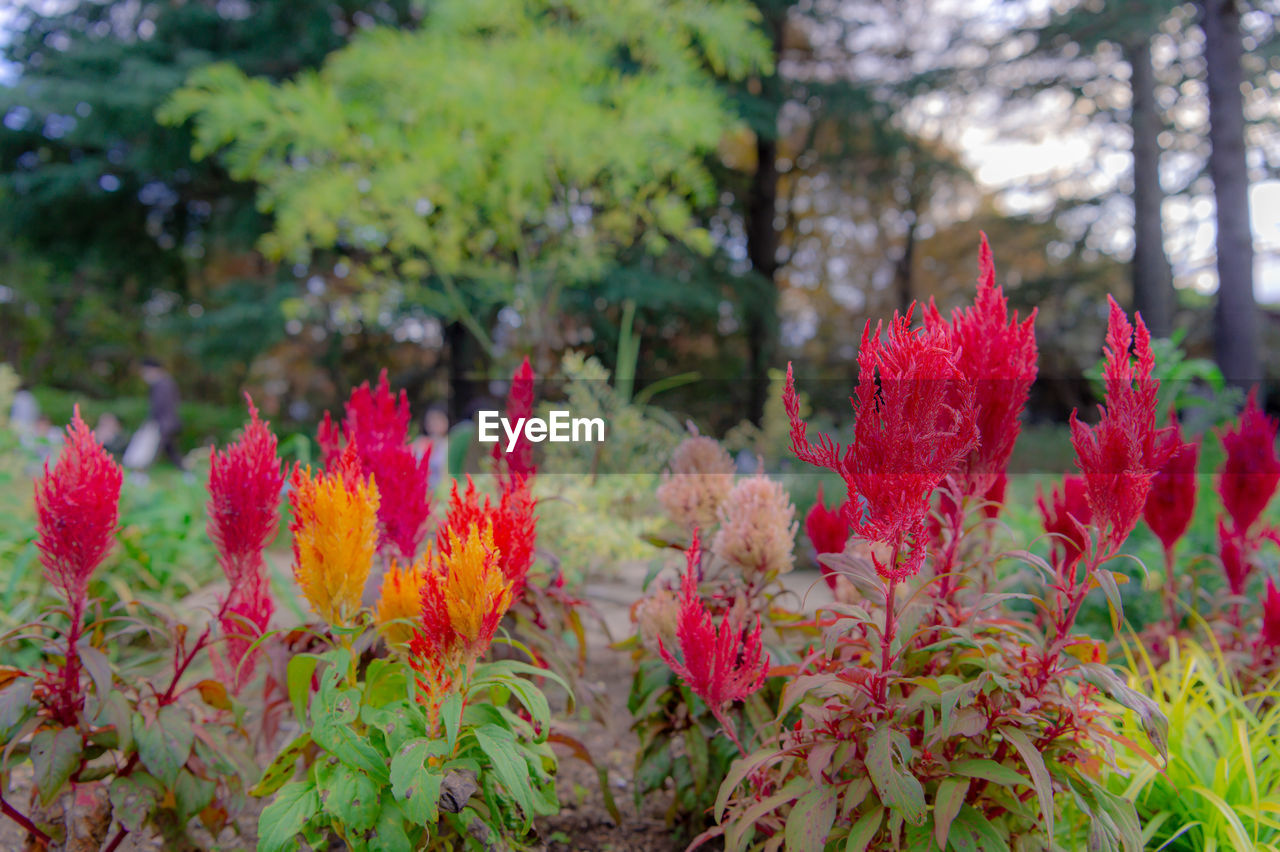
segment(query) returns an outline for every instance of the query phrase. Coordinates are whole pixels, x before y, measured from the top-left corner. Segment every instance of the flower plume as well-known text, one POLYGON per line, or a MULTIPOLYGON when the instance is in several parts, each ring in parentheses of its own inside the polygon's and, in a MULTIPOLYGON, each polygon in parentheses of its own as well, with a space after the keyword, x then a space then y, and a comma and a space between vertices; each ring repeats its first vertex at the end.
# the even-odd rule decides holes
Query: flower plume
MULTIPOLYGON (((805 530, 816 552, 820 556, 824 554, 841 553, 845 550, 848 538, 848 530, 840 506, 830 509, 824 504, 822 485, 819 485, 816 500, 805 518, 805 530)), ((824 579, 833 591, 837 585, 837 573, 828 566, 820 563, 820 569, 824 579)))

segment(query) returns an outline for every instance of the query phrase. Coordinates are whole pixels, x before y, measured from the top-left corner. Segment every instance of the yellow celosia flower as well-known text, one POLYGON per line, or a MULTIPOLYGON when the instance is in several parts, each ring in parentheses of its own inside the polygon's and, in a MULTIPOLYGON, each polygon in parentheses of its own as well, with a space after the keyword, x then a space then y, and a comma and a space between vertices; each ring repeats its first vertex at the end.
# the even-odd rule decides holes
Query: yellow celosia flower
POLYGON ((290 528, 293 535, 294 575, 315 613, 332 625, 342 625, 358 611, 378 541, 377 522, 379 495, 373 480, 362 477, 344 455, 333 471, 312 476, 309 468, 295 470, 290 500, 293 512, 290 528))
POLYGON ((438 557, 438 569, 428 579, 424 611, 432 610, 447 617, 448 627, 443 645, 449 650, 460 650, 475 657, 482 655, 490 643, 500 621, 512 602, 512 584, 500 568, 500 553, 494 546, 492 524, 487 521, 481 526, 472 526, 461 541, 454 530, 449 530, 450 554, 438 557))
POLYGON ((376 606, 375 619, 388 645, 394 648, 404 648, 418 632, 415 625, 420 622, 422 610, 422 592, 425 585, 427 572, 431 569, 429 551, 411 565, 401 568, 397 562, 393 561, 383 580, 380 596, 376 606))

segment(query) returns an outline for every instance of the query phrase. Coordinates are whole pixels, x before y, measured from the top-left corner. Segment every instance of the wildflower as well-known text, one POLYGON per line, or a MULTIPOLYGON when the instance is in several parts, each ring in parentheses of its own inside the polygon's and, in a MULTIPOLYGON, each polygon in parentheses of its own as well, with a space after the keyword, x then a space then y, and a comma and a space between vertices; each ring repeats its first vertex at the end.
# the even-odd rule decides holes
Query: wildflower
MULTIPOLYGON (((220 626, 226 638, 225 649, 227 664, 223 676, 233 682, 233 689, 237 692, 253 673, 254 660, 243 661, 251 645, 266 627, 275 608, 269 592, 263 552, 278 529, 280 492, 285 478, 285 467, 277 455, 277 441, 247 395, 250 418, 240 439, 222 451, 214 449, 211 454, 209 478, 208 533, 217 551, 220 566, 228 580, 230 591, 220 618, 220 626)), ((221 666, 222 662, 215 652, 215 666, 221 666)))
POLYGON ((1105 353, 1104 379, 1106 388, 1105 405, 1099 407, 1101 418, 1097 426, 1091 427, 1081 423, 1073 410, 1069 427, 1078 465, 1085 477, 1086 491, 1094 522, 1103 532, 1106 553, 1114 553, 1135 526, 1145 505, 1153 477, 1173 450, 1166 437, 1169 430, 1154 427, 1159 381, 1151 378, 1154 363, 1149 334, 1140 316, 1136 314, 1136 330, 1115 301, 1109 296, 1110 313, 1105 353), (1137 360, 1136 369, 1130 358, 1131 343, 1137 360))
POLYGON ((482 503, 472 480, 468 475, 465 495, 460 498, 456 479, 452 487, 448 511, 444 521, 437 530, 436 547, 441 554, 450 555, 453 541, 465 539, 467 530, 487 524, 491 527, 495 546, 500 556, 500 563, 503 573, 511 583, 514 594, 519 595, 523 590, 527 573, 533 562, 536 537, 536 501, 529 492, 527 480, 518 477, 508 481, 509 488, 504 490, 497 506, 492 505, 490 497, 486 494, 482 503))
POLYGON ((1276 456, 1275 442, 1278 424, 1276 420, 1265 415, 1258 405, 1256 387, 1251 390, 1245 407, 1236 426, 1222 431, 1220 437, 1226 453, 1226 459, 1219 478, 1219 493, 1236 530, 1241 536, 1247 536, 1275 492, 1280 479, 1280 460, 1276 456))
POLYGON ((956 366, 971 384, 975 398, 979 440, 961 460, 956 472, 959 493, 965 496, 986 494, 1007 467, 1020 429, 1020 416, 1037 373, 1037 348, 1034 329, 1035 309, 1021 322, 1016 311, 1009 318, 1008 301, 996 283, 992 254, 986 236, 982 233, 979 254, 980 273, 976 298, 972 307, 954 310, 948 324, 932 302, 925 314, 926 325, 938 328, 950 335, 956 366))
MULTIPOLYGON (((533 446, 522 430, 513 449, 509 453, 503 441, 498 441, 493 448, 493 457, 498 478, 504 489, 512 486, 516 481, 529 479, 537 472, 533 460, 533 446)), ((527 356, 513 374, 506 403, 505 417, 513 424, 527 418, 533 413, 534 389, 534 374, 527 356)))
POLYGON ((1037 502, 1045 531, 1054 535, 1053 546, 1055 561, 1059 566, 1067 566, 1077 561, 1087 544, 1086 528, 1092 521, 1092 513, 1087 496, 1087 486, 1084 478, 1078 475, 1066 474, 1060 486, 1052 489, 1049 503, 1046 504, 1043 492, 1038 489, 1037 502))
POLYGON ((666 663, 712 711, 725 724, 722 714, 726 704, 744 699, 762 687, 769 665, 769 658, 762 648, 760 623, 758 617, 753 628, 746 628, 730 615, 723 616, 718 628, 698 592, 697 567, 701 556, 697 532, 687 553, 686 570, 682 579, 681 606, 676 634, 682 661, 670 652, 664 642, 659 642, 659 652, 666 663))
POLYGON ((1220 557, 1231 594, 1237 596, 1243 595, 1246 589, 1248 578, 1252 570, 1251 549, 1249 540, 1241 536, 1222 519, 1219 519, 1218 527, 1220 550, 1220 557))
POLYGON ((645 647, 655 653, 661 643, 669 645, 677 643, 677 628, 679 623, 680 603, 674 594, 664 586, 659 586, 651 596, 640 600, 635 607, 635 618, 640 638, 645 647))
POLYGON ((367 382, 353 390, 345 407, 345 418, 339 430, 327 412, 317 434, 326 468, 338 461, 344 446, 354 448, 363 475, 373 477, 381 496, 379 507, 379 551, 389 555, 392 550, 405 562, 413 561, 424 536, 431 510, 428 484, 430 451, 418 458, 407 445, 410 414, 407 396, 402 388, 397 398, 391 394, 385 368, 380 374, 376 390, 371 390, 367 382))
POLYGON ((67 601, 76 631, 84 609, 89 577, 110 551, 118 521, 118 507, 122 478, 121 468, 99 443, 82 419, 76 406, 63 449, 52 470, 46 460, 42 477, 35 482, 35 503, 37 518, 37 544, 46 579, 58 588, 67 601))
POLYGON ((787 492, 781 484, 762 475, 757 475, 744 479, 735 486, 719 509, 720 527, 713 541, 713 552, 740 568, 751 585, 762 585, 791 570, 794 562, 794 542, 797 526, 794 520, 795 510, 787 492))
POLYGON ((1195 510, 1197 483, 1196 472, 1200 447, 1199 441, 1184 442, 1175 416, 1170 412, 1171 425, 1165 439, 1170 447, 1168 459, 1155 475, 1143 510, 1144 520, 1160 540, 1166 553, 1171 554, 1178 540, 1185 534, 1195 510))
MULTIPOLYGON (((822 487, 819 485, 816 501, 807 514, 805 520, 805 530, 817 554, 843 553, 848 539, 848 529, 839 507, 828 509, 824 503, 822 487)), ((824 579, 834 592, 837 585, 837 572, 828 566, 820 562, 820 569, 824 579)))
POLYGON ((1263 604, 1263 615, 1260 639, 1261 643, 1270 647, 1280 647, 1280 591, 1272 579, 1268 577, 1266 594, 1263 604))
POLYGON ((449 549, 438 554, 432 569, 426 572, 422 595, 421 613, 423 629, 412 645, 414 654, 445 661, 454 668, 479 659, 487 650, 501 620, 512 602, 512 583, 502 571, 499 553, 495 546, 492 523, 487 522, 471 527, 461 535, 453 529, 448 530, 449 549))
POLYGON ((420 619, 423 605, 422 600, 427 574, 431 569, 431 555, 429 551, 416 562, 402 567, 393 560, 382 582, 381 591, 375 612, 375 620, 388 645, 394 648, 406 648, 417 633, 413 623, 420 619))
POLYGON ((314 612, 333 626, 344 624, 358 609, 377 545, 377 520, 379 493, 374 481, 363 476, 353 448, 349 445, 330 470, 313 477, 309 468, 294 470, 290 500, 294 516, 289 529, 293 532, 294 574, 314 612))
POLYGON ((671 458, 669 472, 663 473, 663 481, 656 493, 658 500, 672 520, 688 529, 713 526, 717 521, 719 508, 733 488, 735 465, 728 452, 713 438, 695 435, 685 439, 678 445, 671 458))
POLYGON ((800 460, 836 471, 846 480, 849 498, 842 510, 854 534, 880 545, 894 556, 886 561, 872 551, 876 570, 886 580, 895 581, 918 573, 925 555, 923 536, 931 492, 977 443, 976 408, 972 384, 954 363, 949 334, 937 327, 913 330, 909 327, 914 305, 902 316, 895 314, 884 342, 878 324, 873 336, 869 322, 865 325, 859 356, 859 381, 856 390, 856 417, 853 443, 842 456, 839 444, 820 434, 816 447, 807 440, 805 423, 799 419, 799 402, 789 364, 784 403, 791 423, 792 449, 800 460))

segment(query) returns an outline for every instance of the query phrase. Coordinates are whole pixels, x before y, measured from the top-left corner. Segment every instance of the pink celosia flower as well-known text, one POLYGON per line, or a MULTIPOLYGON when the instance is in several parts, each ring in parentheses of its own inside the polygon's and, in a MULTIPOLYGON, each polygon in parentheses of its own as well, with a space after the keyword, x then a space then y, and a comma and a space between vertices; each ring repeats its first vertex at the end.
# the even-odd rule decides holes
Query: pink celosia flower
MULTIPOLYGON (((848 540, 848 529, 839 506, 829 510, 824 503, 822 486, 819 485, 816 501, 807 514, 805 520, 805 530, 817 554, 843 553, 848 540)), ((834 591, 837 585, 837 572, 828 566, 820 562, 821 573, 828 586, 834 591)))
POLYGON ((1010 319, 1007 299, 996 285, 993 258, 986 236, 982 233, 979 254, 980 272, 976 299, 971 307, 955 310, 949 323, 943 319, 932 301, 925 315, 925 324, 949 334, 956 365, 972 385, 976 401, 979 441, 961 460, 956 473, 959 493, 965 496, 986 494, 1007 466, 1020 430, 1020 416, 1037 373, 1037 348, 1034 329, 1035 309, 1021 322, 1016 311, 1010 319))
POLYGON ((977 443, 976 406, 972 385, 954 362, 949 334, 938 328, 912 330, 909 325, 914 306, 903 316, 895 315, 884 342, 879 324, 873 334, 868 321, 860 347, 854 440, 842 457, 839 444, 823 433, 814 446, 807 438, 789 364, 784 401, 791 424, 792 449, 800 460, 836 471, 845 478, 849 495, 842 511, 854 534, 889 547, 896 558, 884 561, 872 551, 876 569, 884 579, 897 580, 918 572, 925 556, 924 527, 932 491, 977 443))
POLYGON ((35 483, 35 503, 37 519, 37 544, 46 579, 60 590, 69 605, 72 618, 77 625, 83 613, 89 578, 110 550, 118 521, 118 507, 122 478, 121 468, 98 442, 82 419, 76 405, 64 447, 52 469, 45 462, 43 474, 35 483))
POLYGON ((1257 387, 1251 390, 1245 407, 1235 427, 1225 429, 1219 433, 1227 456, 1219 478, 1219 491, 1225 508, 1232 519, 1235 530, 1242 536, 1247 536, 1274 494, 1280 479, 1280 459, 1277 459, 1275 444, 1278 422, 1263 413, 1257 402, 1257 387))
MULTIPOLYGON (((533 446, 522 430, 514 448, 507 453, 505 441, 496 442, 492 452, 497 475, 504 489, 508 488, 511 480, 526 479, 536 474, 536 467, 533 461, 533 446)), ((534 375, 529 360, 526 356, 513 375, 506 403, 505 417, 513 423, 531 416, 533 412, 534 396, 534 375)))
POLYGON ((1090 427, 1079 421, 1076 410, 1072 412, 1070 426, 1078 467, 1083 472, 1094 523, 1102 530, 1105 553, 1114 553, 1134 528, 1145 505, 1153 476, 1163 465, 1172 449, 1165 438, 1168 430, 1156 430, 1155 419, 1159 381, 1151 378, 1154 363, 1149 334, 1139 314, 1135 329, 1114 299, 1109 296, 1110 313, 1105 353, 1104 378, 1106 389, 1105 405, 1099 407, 1101 418, 1097 426, 1090 427), (1131 343, 1137 360, 1136 370, 1130 356, 1131 343))
POLYGON ((233 691, 239 691, 252 674, 256 659, 244 659, 250 647, 266 628, 273 612, 263 552, 278 529, 280 494, 287 472, 277 453, 277 441, 246 394, 251 419, 239 440, 221 451, 212 450, 209 477, 208 531, 231 589, 219 622, 225 639, 225 664, 220 653, 212 654, 220 675, 231 683, 233 691))
POLYGON ((1002 470, 992 481, 983 498, 982 510, 986 518, 994 520, 998 517, 1003 508, 1008 482, 1008 473, 1002 470))
POLYGON ((1170 554, 1178 540, 1185 534, 1194 513, 1197 487, 1196 472, 1200 447, 1199 441, 1184 442, 1175 415, 1170 411, 1171 427, 1164 440, 1171 446, 1168 459, 1155 475, 1143 511, 1145 521, 1162 543, 1164 550, 1170 554))
POLYGON ((1219 519, 1218 525, 1220 556, 1231 593, 1237 596, 1244 594, 1249 576, 1252 571, 1251 542, 1238 534, 1223 519, 1219 519))
POLYGON ((1038 489, 1037 502, 1045 531, 1054 535, 1053 544, 1055 562, 1060 566, 1068 566, 1077 560, 1087 544, 1085 529, 1092 521, 1092 513, 1087 497, 1087 487, 1084 478, 1078 475, 1066 474, 1060 488, 1054 486, 1047 505, 1042 490, 1038 489))
POLYGON ((1263 614, 1260 639, 1261 643, 1269 647, 1280 647, 1280 591, 1272 579, 1268 577, 1266 594, 1263 604, 1263 614))
POLYGON ((713 550, 717 555, 740 568, 749 584, 757 588, 792 570, 794 562, 795 509, 783 484, 761 475, 744 478, 734 487, 720 507, 720 526, 713 541, 713 550))
POLYGON ((371 390, 367 382, 354 389, 345 407, 345 418, 339 431, 327 412, 317 435, 326 469, 338 461, 345 445, 354 447, 364 477, 372 476, 382 497, 379 506, 379 551, 386 555, 394 548, 402 562, 413 563, 431 511, 428 482, 430 450, 418 458, 407 445, 410 411, 406 393, 402 388, 398 396, 392 396, 385 368, 380 374, 376 390, 371 390))
POLYGON ((712 526, 717 523, 719 509, 734 485, 735 465, 730 455, 715 439, 705 436, 692 436, 683 440, 672 454, 669 472, 664 472, 662 482, 655 494, 671 520, 689 529, 712 526))
POLYGON ((681 608, 676 633, 682 661, 670 652, 664 643, 659 642, 659 652, 668 665, 719 718, 726 704, 745 699, 763 685, 769 664, 769 655, 763 651, 759 618, 751 629, 745 627, 726 614, 717 628, 698 591, 699 540, 695 530, 693 541, 687 553, 687 565, 682 580, 681 608))

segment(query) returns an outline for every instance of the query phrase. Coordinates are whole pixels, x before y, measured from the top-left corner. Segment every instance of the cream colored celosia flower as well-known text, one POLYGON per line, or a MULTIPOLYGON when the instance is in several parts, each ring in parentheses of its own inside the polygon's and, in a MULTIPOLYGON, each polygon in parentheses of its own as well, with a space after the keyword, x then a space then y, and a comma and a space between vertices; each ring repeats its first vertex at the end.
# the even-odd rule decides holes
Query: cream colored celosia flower
POLYGON ((680 612, 680 601, 672 591, 664 587, 660 587, 650 596, 640 601, 636 607, 635 615, 639 636, 644 647, 654 654, 659 654, 659 641, 668 648, 676 647, 677 638, 676 634, 680 612))
POLYGON ((760 475, 742 479, 731 491, 720 507, 720 527, 713 542, 713 550, 721 558, 739 567, 748 583, 758 587, 793 569, 796 527, 794 506, 782 484, 760 475))
POLYGON ((731 456, 715 439, 703 436, 694 436, 684 440, 674 452, 670 464, 670 472, 664 474, 662 484, 657 491, 658 500, 672 520, 690 530, 696 527, 708 528, 716 523, 720 506, 733 488, 735 466, 731 456))

